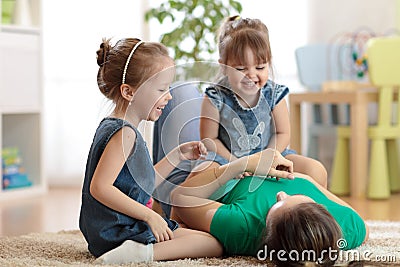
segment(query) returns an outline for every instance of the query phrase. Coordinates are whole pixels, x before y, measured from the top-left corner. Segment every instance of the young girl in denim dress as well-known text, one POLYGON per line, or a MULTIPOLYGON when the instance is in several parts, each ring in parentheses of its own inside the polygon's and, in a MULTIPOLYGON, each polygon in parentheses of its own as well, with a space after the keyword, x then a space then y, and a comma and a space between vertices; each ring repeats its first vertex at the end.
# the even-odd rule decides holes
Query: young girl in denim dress
MULTIPOLYGON (((236 16, 228 19, 221 28, 218 41, 220 62, 223 76, 214 85, 206 89, 205 96, 202 106, 200 125, 200 136, 205 143, 209 151, 214 151, 219 155, 230 161, 269 148, 273 148, 279 151, 286 158, 293 162, 294 170, 312 176, 320 185, 327 187, 327 172, 323 165, 317 160, 296 154, 293 150, 288 149, 290 138, 290 128, 289 115, 285 96, 289 93, 289 89, 283 85, 276 84, 270 77, 272 70, 272 57, 267 27, 259 19, 243 19, 236 16)), ((214 160, 207 168, 215 167, 220 164, 214 160)), ((197 168, 204 169, 204 163, 197 168)))
POLYGON ((132 38, 119 40, 113 47, 105 38, 97 52, 97 61, 99 68, 97 79, 100 91, 115 104, 113 112, 101 121, 96 131, 88 156, 83 187, 79 226, 88 244, 89 251, 96 257, 98 263, 115 264, 137 262, 146 262, 154 260, 169 260, 192 257, 218 256, 222 254, 222 247, 210 234, 194 230, 179 228, 175 221, 163 218, 159 214, 145 206, 149 200, 154 189, 173 169, 182 160, 194 160, 207 153, 205 146, 199 141, 187 142, 180 145, 169 153, 153 167, 146 144, 137 127, 141 120, 156 121, 171 98, 169 91, 169 85, 173 80, 175 72, 173 60, 169 57, 166 47, 159 43, 145 42, 132 38))

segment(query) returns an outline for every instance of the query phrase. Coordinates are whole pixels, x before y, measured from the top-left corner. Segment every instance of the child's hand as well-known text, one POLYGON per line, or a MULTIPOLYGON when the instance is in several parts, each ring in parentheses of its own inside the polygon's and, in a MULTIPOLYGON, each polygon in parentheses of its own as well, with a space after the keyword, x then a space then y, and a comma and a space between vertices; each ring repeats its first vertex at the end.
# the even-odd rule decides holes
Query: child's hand
POLYGON ((292 179, 294 178, 293 173, 293 163, 282 156, 280 152, 274 149, 266 149, 266 150, 259 152, 249 156, 249 162, 248 167, 250 167, 249 171, 253 171, 254 175, 261 176, 267 176, 283 178, 292 179))
POLYGON ((208 154, 207 149, 204 144, 200 141, 192 141, 190 142, 182 143, 179 147, 180 154, 179 158, 181 159, 179 160, 192 160, 204 158, 208 154))
POLYGON ((293 162, 289 160, 282 156, 280 152, 277 150, 272 149, 274 152, 274 156, 270 171, 269 171, 268 175, 274 177, 279 178, 283 178, 294 179, 293 170, 293 162))
POLYGON ((158 213, 154 212, 150 212, 149 214, 150 214, 146 221, 150 227, 157 241, 157 242, 161 242, 173 239, 174 236, 172 230, 169 228, 167 223, 158 213))
POLYGON ((249 176, 253 176, 253 173, 251 172, 246 171, 241 174, 235 177, 235 179, 242 179, 249 176))
POLYGON ((274 166, 274 162, 270 170, 270 171, 267 176, 274 177, 278 180, 281 178, 294 179, 293 170, 293 162, 281 156, 276 163, 277 164, 276 167, 272 167, 274 166))

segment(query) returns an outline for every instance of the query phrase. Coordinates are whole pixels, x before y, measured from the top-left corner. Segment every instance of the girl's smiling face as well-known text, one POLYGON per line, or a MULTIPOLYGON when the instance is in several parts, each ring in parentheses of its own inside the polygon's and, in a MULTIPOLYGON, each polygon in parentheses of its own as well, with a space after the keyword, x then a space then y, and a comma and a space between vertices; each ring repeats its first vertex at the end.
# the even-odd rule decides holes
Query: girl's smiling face
POLYGON ((225 73, 228 77, 228 79, 233 91, 242 98, 246 98, 246 96, 250 96, 257 95, 259 90, 267 83, 269 76, 269 71, 267 61, 262 62, 258 62, 252 50, 248 46, 243 52, 245 53, 245 62, 238 62, 234 59, 228 59, 225 73))
POLYGON ((170 85, 173 81, 175 73, 175 68, 173 62, 170 60, 165 60, 162 70, 154 75, 147 81, 139 87, 134 94, 132 99, 132 103, 128 109, 128 114, 130 109, 135 112, 129 114, 137 114, 137 120, 141 120, 156 121, 161 115, 163 110, 168 103, 172 98, 171 94, 169 89, 170 85))

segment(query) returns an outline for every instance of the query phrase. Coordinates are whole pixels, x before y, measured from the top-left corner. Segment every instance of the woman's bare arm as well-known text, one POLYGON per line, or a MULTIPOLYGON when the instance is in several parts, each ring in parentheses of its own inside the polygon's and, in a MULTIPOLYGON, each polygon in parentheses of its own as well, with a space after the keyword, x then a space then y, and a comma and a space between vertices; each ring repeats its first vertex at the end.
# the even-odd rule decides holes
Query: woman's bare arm
MULTIPOLYGON (((273 149, 268 149, 261 152, 248 156, 240 158, 220 167, 201 172, 191 178, 185 181, 171 193, 171 199, 177 199, 176 195, 188 195, 197 197, 199 200, 203 199, 205 205, 209 200, 207 198, 219 188, 227 182, 242 173, 247 171, 253 173, 258 176, 265 176, 270 175, 283 178, 293 179, 293 167, 292 162, 282 157, 280 153, 273 149), (281 170, 277 169, 278 166, 285 166, 286 168, 281 170)), ((173 203, 173 205, 182 205, 186 203, 173 203)))

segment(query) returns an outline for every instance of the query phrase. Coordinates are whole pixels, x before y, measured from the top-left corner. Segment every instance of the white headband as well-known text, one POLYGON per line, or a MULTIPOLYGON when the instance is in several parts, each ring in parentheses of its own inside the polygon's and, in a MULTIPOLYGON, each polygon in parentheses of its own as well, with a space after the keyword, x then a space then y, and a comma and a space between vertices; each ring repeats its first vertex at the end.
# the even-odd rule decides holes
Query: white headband
POLYGON ((124 69, 122 79, 122 84, 124 84, 125 83, 126 73, 129 63, 135 51, 138 47, 139 45, 143 43, 143 41, 139 41, 133 48, 130 53, 127 59, 124 69))

